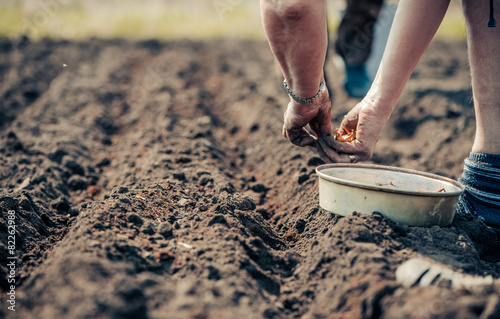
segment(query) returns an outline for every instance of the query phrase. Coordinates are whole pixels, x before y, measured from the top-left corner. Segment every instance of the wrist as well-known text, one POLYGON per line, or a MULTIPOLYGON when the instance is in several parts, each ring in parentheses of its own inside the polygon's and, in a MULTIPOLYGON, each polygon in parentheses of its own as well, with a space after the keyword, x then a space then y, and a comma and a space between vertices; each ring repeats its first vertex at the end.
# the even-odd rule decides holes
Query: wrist
POLYGON ((300 97, 296 94, 294 92, 287 84, 286 79, 283 82, 284 87, 290 98, 296 102, 304 105, 308 105, 312 104, 316 102, 320 96, 322 92, 325 87, 325 82, 324 80, 320 83, 319 88, 317 92, 314 96, 310 97, 305 97, 307 98, 300 97))
POLYGON ((400 97, 401 93, 397 92, 391 92, 391 90, 383 90, 381 86, 377 82, 373 82, 373 83, 369 91, 363 100, 364 104, 369 107, 371 111, 387 119, 389 118, 392 112, 396 106, 400 97))

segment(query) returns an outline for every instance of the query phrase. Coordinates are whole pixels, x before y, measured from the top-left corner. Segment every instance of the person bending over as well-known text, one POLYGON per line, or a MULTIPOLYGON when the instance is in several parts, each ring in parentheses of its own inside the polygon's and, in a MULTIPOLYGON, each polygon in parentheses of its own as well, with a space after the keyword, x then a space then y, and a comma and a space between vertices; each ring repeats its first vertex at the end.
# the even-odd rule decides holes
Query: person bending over
MULTIPOLYGON (((321 66, 324 58, 323 49, 326 44, 324 29, 324 1, 293 2, 267 29, 271 46, 278 59, 282 58, 285 78, 294 95, 285 114, 284 134, 292 143, 302 146, 315 144, 320 155, 328 162, 356 162, 370 159, 383 127, 394 109, 412 72, 440 25, 451 0, 400 0, 381 64, 373 83, 366 96, 349 112, 341 123, 340 130, 356 130, 356 139, 350 142, 341 142, 333 138, 330 132, 330 111, 328 95, 321 85, 323 78, 321 66), (314 97, 305 100, 309 105, 296 102, 296 97, 314 97), (310 135, 304 128, 308 123, 316 136, 310 135), (289 39, 272 33, 277 30, 282 31, 289 39)), ((457 212, 478 217, 498 232, 500 228, 500 28, 496 28, 496 22, 493 17, 493 6, 500 7, 500 0, 461 0, 465 18, 476 122, 476 131, 472 150, 466 161, 460 181, 466 187, 458 203, 457 212)))

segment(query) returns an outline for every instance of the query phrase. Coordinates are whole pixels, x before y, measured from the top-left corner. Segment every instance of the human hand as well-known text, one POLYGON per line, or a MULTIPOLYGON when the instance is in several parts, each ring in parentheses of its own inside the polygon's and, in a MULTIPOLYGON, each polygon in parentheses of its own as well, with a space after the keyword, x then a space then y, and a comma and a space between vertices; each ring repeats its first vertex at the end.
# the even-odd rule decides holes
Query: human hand
POLYGON ((365 161, 371 158, 375 146, 380 136, 382 129, 391 114, 386 112, 377 112, 377 108, 373 104, 368 102, 367 99, 364 99, 354 107, 344 118, 339 128, 339 133, 344 133, 345 129, 356 130, 356 139, 350 142, 342 142, 335 140, 331 134, 321 136, 316 143, 316 147, 321 157, 327 162, 352 162, 365 161))
POLYGON ((314 146, 315 142, 320 136, 331 133, 331 102, 326 88, 319 97, 313 104, 305 105, 292 100, 288 105, 287 109, 284 115, 283 135, 292 143, 299 146, 314 146), (308 124, 315 136, 311 135, 305 128, 308 124))

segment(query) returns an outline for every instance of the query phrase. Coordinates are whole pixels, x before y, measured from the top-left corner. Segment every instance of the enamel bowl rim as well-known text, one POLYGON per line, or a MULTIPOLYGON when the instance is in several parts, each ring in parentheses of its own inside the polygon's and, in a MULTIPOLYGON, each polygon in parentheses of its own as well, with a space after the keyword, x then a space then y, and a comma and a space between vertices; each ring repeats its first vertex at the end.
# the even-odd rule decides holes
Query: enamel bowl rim
POLYGON ((454 197, 459 195, 463 192, 465 187, 457 181, 443 176, 411 169, 375 164, 340 163, 335 163, 333 164, 327 164, 321 165, 316 168, 316 172, 319 177, 331 182, 343 185, 359 188, 392 193, 420 196, 433 197, 454 197), (345 168, 362 169, 383 170, 393 172, 400 174, 407 174, 420 176, 435 180, 438 182, 446 182, 459 189, 455 191, 440 192, 432 191, 415 191, 400 189, 396 189, 379 186, 357 182, 339 178, 324 173, 323 170, 330 169, 332 168, 345 168))

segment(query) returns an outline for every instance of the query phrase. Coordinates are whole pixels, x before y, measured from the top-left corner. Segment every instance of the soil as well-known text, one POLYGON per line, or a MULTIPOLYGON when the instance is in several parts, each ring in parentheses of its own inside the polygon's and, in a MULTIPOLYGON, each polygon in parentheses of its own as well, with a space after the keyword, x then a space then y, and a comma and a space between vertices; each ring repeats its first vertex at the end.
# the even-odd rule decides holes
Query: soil
MULTIPOLYGON (((81 42, 25 41, 14 44, 0 40, 0 182, 1 192, 0 248, 2 301, 12 296, 7 257, 15 257, 15 313, 2 302, 0 317, 17 318, 496 318, 500 317, 500 251, 495 234, 480 221, 458 216, 448 227, 410 227, 392 222, 378 214, 341 217, 319 208, 316 167, 323 162, 312 149, 295 147, 281 136, 282 116, 287 100, 268 45, 261 41, 226 40, 161 42, 157 41, 92 40, 81 42), (494 277, 493 285, 459 289, 445 284, 404 288, 394 277, 397 267, 414 256, 447 266, 459 273, 494 277), (15 213, 15 251, 8 250, 9 210, 15 213)), ((434 41, 411 78, 397 108, 383 132, 372 162, 421 170, 458 178, 472 143, 475 125, 465 44, 461 42, 434 41)), ((357 103, 343 92, 341 72, 330 62, 327 69, 334 96, 333 127, 337 127, 344 114, 357 103)))

